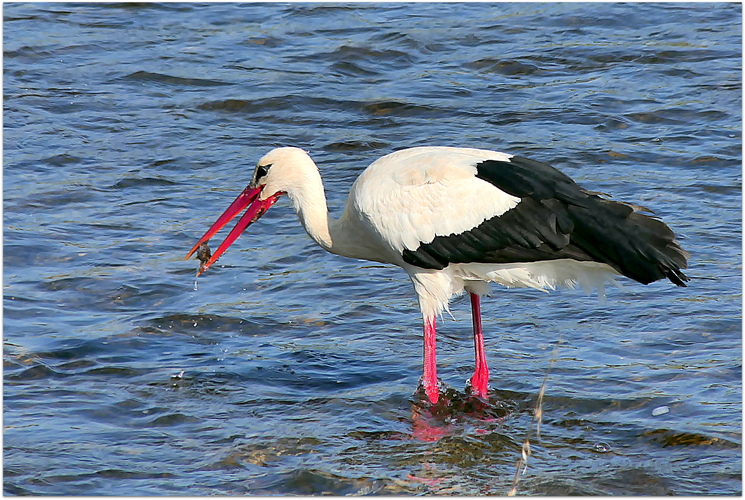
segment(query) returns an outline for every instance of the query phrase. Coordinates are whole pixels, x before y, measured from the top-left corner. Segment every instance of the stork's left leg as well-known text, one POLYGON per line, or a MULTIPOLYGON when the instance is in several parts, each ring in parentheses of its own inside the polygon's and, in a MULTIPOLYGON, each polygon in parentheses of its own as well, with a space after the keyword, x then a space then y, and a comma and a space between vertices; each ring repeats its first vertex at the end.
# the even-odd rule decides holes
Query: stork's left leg
POLYGON ((437 376, 436 359, 436 316, 428 317, 424 317, 424 365, 421 383, 429 400, 433 404, 437 404, 439 397, 439 381, 437 376))
POLYGON ((475 370, 470 382, 470 393, 478 397, 487 398, 488 393, 489 370, 486 358, 481 320, 480 299, 480 295, 469 291, 471 301, 474 336, 475 360, 475 370))

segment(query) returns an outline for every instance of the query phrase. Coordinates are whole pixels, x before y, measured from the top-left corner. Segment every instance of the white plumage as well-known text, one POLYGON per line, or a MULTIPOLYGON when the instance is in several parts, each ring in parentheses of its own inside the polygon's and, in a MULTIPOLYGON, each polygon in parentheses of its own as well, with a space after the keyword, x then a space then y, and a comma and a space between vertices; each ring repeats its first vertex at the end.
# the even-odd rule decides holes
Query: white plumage
MULTIPOLYGON (((424 321, 425 345, 423 386, 428 399, 435 404, 439 398, 434 341, 436 318, 447 308, 451 297, 469 291, 475 315, 480 310, 479 297, 487 293, 489 281, 509 287, 529 287, 547 291, 560 286, 603 289, 603 283, 612 282, 622 273, 644 284, 665 277, 684 287, 687 253, 679 246, 672 231, 661 222, 639 213, 636 206, 606 200, 577 186, 573 181, 548 165, 502 153, 478 149, 443 147, 418 147, 395 152, 373 162, 353 184, 342 216, 337 221, 329 216, 321 176, 310 156, 299 148, 287 147, 272 150, 259 161, 251 183, 193 248, 188 257, 240 211, 250 205, 246 214, 201 271, 207 270, 248 225, 256 221, 283 193, 291 200, 308 235, 327 251, 343 256, 393 264, 404 268, 413 282, 424 321)), ((477 364, 470 390, 476 397, 488 396, 488 376, 480 322, 474 317, 477 364)))
MULTIPOLYGON (((404 150, 387 155, 372 163, 359 177, 352 186, 345 210, 363 214, 385 245, 399 254, 405 249, 414 250, 422 243, 430 243, 435 237, 461 233, 478 225, 487 219, 499 215, 516 206, 520 199, 507 194, 488 183, 476 178, 476 162, 488 158, 508 161, 509 155, 483 150, 451 148, 418 147, 404 150)), ((402 262, 390 262, 400 266, 402 262)))

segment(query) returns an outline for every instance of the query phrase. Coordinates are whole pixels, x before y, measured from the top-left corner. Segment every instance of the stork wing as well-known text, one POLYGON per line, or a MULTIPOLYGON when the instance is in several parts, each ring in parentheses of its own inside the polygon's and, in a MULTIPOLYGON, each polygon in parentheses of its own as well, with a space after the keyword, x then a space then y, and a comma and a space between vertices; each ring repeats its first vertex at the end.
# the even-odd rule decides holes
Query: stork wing
MULTIPOLYGON (((679 269, 687 267, 688 253, 680 247, 672 230, 660 220, 641 213, 636 206, 603 198, 578 186, 572 179, 549 165, 514 155, 507 160, 484 160, 475 165, 477 178, 520 200, 513 208, 485 220, 477 226, 464 231, 436 236, 432 240, 403 250, 404 262, 423 268, 441 269, 452 263, 492 263, 529 262, 557 259, 569 259, 606 263, 625 275, 642 283, 649 283, 665 277, 682 287, 688 279, 679 269)), ((476 198, 466 201, 475 205, 484 201, 476 198)))

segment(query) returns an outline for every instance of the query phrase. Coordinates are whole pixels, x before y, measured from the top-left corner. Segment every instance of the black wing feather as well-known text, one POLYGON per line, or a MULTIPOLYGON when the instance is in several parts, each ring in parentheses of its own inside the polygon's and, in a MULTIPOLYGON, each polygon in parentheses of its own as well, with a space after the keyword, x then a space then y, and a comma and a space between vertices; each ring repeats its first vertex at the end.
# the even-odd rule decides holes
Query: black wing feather
POLYGON ((515 155, 508 161, 485 160, 477 165, 477 177, 522 200, 514 208, 463 233, 435 237, 432 242, 422 244, 415 250, 404 250, 403 257, 406 262, 424 268, 441 269, 452 263, 482 262, 491 263, 529 262, 567 258, 582 261, 594 261, 608 264, 626 276, 646 284, 666 277, 681 287, 689 278, 680 270, 686 268, 689 254, 680 247, 672 230, 659 219, 640 213, 636 206, 603 198, 578 186, 571 178, 549 165, 515 155))

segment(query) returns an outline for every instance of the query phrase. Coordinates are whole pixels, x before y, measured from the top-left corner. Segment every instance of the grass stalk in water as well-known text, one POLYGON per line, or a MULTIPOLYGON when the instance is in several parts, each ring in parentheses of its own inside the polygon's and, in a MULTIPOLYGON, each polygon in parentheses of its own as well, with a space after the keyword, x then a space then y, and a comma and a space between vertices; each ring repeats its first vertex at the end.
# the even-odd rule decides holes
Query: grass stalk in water
POLYGON ((527 432, 526 438, 522 446, 521 455, 516 465, 516 470, 511 489, 507 496, 513 496, 517 493, 518 483, 527 470, 528 460, 531 454, 530 441, 533 429, 535 423, 535 429, 536 437, 540 440, 540 427, 542 420, 542 414, 543 410, 542 405, 548 378, 552 367, 557 358, 559 345, 562 342, 560 337, 555 347, 539 391, 534 414, 527 432))

